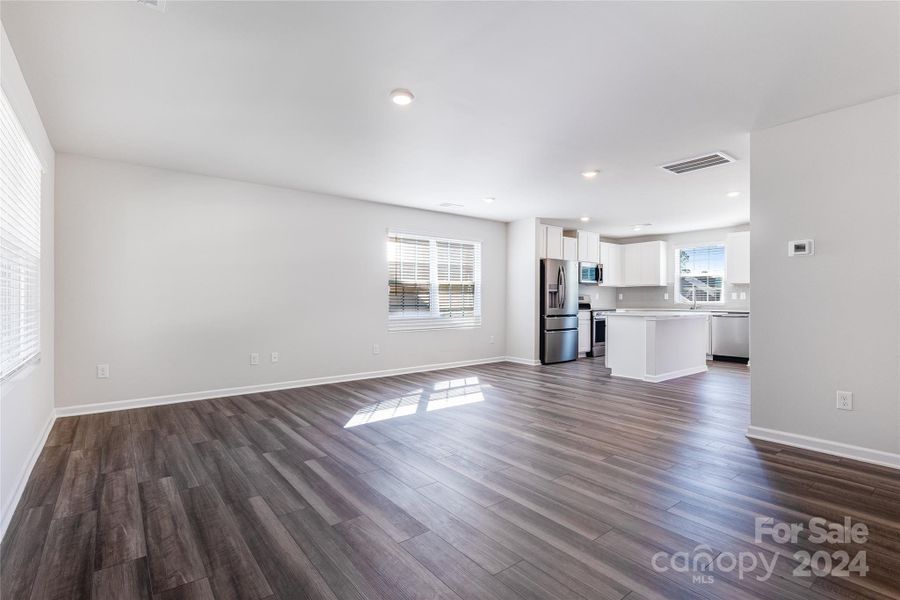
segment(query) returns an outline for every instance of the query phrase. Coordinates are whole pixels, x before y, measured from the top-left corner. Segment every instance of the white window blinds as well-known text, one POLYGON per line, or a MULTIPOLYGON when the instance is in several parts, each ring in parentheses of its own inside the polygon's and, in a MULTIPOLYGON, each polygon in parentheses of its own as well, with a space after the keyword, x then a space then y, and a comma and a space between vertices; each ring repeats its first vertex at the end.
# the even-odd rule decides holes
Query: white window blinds
POLYGON ((479 326, 481 319, 481 246, 480 242, 447 239, 393 232, 389 232, 387 241, 389 329, 396 330, 479 326))
POLYGON ((678 262, 677 267, 679 274, 676 292, 676 301, 680 303, 693 303, 695 299, 699 303, 715 303, 724 301, 723 289, 725 266, 725 244, 707 244, 707 245, 679 248, 677 258, 678 262))
POLYGON ((389 311, 390 315, 409 316, 430 316, 431 310, 430 285, 431 287, 430 241, 423 239, 391 235, 388 242, 389 286, 389 311))
POLYGON ((4 93, 0 92, 0 309, 0 379, 5 379, 38 355, 40 350, 40 245, 41 165, 4 93))

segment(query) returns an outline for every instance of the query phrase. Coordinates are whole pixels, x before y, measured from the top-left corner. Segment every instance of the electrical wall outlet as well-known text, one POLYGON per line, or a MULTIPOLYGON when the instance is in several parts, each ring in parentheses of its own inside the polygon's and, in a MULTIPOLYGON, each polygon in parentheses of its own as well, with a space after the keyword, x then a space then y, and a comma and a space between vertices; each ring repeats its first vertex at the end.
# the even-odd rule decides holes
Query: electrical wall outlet
POLYGON ((372 355, 376 355, 380 354, 380 345, 376 343, 374 343, 372 347, 372 355))
POLYGON ((667 293, 664 293, 664 300, 669 300, 669 293, 665 292, 667 293))
POLYGON ((747 296, 746 297, 746 292, 740 292, 740 299, 742 300, 746 300, 747 296))
POLYGON ((489 341, 490 344, 494 344, 495 342, 495 338, 492 334, 492 336, 490 336, 489 341))
POLYGON ((618 300, 623 300, 624 298, 624 294, 620 293, 618 295, 618 300))
POLYGON ((738 298, 738 293, 736 292, 732 292, 731 295, 731 299, 733 300, 737 300, 738 298))
POLYGON ((96 364, 96 378, 109 378, 109 364, 96 364))
POLYGON ((844 410, 853 411, 853 403, 852 392, 846 391, 842 391, 838 390, 836 393, 836 409, 844 410))
POLYGON ((252 365, 259 365, 259 359, 260 361, 259 353, 250 353, 249 358, 249 364, 252 365))
POLYGON ((274 363, 278 363, 280 357, 278 352, 271 352, 271 362, 274 363))

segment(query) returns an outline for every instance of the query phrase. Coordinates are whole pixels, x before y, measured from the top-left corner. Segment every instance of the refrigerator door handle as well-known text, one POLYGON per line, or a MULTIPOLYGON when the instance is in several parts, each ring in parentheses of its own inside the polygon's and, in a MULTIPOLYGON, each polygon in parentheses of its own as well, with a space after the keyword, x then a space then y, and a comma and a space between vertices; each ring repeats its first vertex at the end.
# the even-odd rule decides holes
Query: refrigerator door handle
POLYGON ((558 277, 560 289, 560 298, 561 296, 560 308, 566 308, 566 281, 565 270, 563 266, 560 266, 558 272, 558 277))

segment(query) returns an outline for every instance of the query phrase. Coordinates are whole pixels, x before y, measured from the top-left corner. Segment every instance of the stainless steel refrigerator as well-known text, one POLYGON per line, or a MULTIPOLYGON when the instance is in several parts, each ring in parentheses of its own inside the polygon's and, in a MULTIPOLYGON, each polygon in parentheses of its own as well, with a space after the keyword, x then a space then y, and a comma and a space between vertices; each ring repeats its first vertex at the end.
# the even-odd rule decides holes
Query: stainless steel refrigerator
POLYGON ((555 363, 576 360, 578 352, 578 262, 542 258, 540 268, 541 309, 540 314, 540 359, 543 364, 555 363))

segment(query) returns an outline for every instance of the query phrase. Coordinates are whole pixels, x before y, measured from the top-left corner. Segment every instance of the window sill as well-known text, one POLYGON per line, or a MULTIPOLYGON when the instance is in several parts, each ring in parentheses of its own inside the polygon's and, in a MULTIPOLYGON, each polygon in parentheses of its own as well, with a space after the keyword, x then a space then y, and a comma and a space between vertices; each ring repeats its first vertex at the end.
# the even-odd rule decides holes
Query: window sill
POLYGON ((471 318, 443 319, 422 318, 402 319, 389 319, 387 325, 389 332, 422 331, 427 330, 454 329, 473 329, 481 327, 481 317, 473 317, 471 318))
POLYGON ((0 379, 0 383, 4 388, 4 392, 10 392, 20 383, 28 379, 41 363, 41 354, 37 353, 32 357, 25 361, 15 369, 11 371, 0 379))

